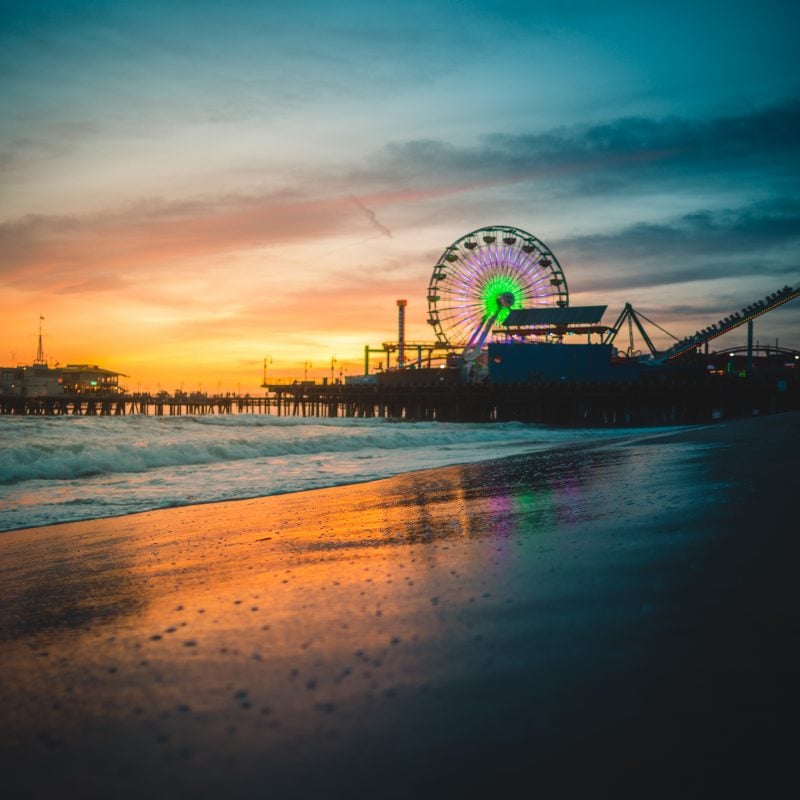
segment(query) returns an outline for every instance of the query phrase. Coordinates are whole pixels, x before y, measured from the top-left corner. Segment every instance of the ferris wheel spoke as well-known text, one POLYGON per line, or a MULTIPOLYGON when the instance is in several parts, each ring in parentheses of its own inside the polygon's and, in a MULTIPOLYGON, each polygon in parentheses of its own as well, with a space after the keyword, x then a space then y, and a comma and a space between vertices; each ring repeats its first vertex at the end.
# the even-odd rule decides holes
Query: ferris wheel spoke
POLYGON ((473 318, 466 318, 452 321, 451 325, 451 329, 456 335, 454 338, 460 339, 466 332, 471 331, 480 323, 473 318))
POLYGON ((541 275, 535 280, 531 281, 525 285, 525 290, 527 291, 531 290, 540 285, 544 281, 550 277, 547 275, 541 275))
POLYGON ((461 262, 461 269, 457 269, 452 279, 464 282, 468 282, 479 278, 481 271, 480 267, 470 259, 461 262))
POLYGON ((473 318, 483 312, 480 308, 461 304, 450 306, 445 312, 449 318, 464 318, 468 319, 473 318))

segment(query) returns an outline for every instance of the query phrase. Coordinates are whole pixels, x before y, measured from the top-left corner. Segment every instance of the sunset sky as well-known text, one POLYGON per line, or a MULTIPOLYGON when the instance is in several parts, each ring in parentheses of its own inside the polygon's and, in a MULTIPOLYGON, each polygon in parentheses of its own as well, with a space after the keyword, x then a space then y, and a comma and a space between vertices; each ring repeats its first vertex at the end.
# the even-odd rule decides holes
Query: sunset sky
MULTIPOLYGON (((396 338, 396 298, 407 298, 408 338, 428 340, 426 289, 433 265, 444 247, 471 230, 490 224, 515 225, 536 235, 556 252, 569 284, 571 305, 607 304, 610 324, 626 301, 680 337, 786 285, 800 285, 800 56, 800 6, 783 1, 739 2, 599 2, 321 2, 270 0, 137 0, 0 0, 0 265, 0 364, 29 363, 35 354, 39 315, 44 316, 45 350, 52 363, 96 363, 129 375, 128 388, 257 389, 267 355, 270 376, 301 377, 307 359, 314 377, 329 375, 332 356, 351 375, 363 369, 363 347, 396 338)), ((756 322, 758 339, 800 348, 800 301, 756 322)), ((730 344, 744 344, 744 329, 739 329, 730 344)))

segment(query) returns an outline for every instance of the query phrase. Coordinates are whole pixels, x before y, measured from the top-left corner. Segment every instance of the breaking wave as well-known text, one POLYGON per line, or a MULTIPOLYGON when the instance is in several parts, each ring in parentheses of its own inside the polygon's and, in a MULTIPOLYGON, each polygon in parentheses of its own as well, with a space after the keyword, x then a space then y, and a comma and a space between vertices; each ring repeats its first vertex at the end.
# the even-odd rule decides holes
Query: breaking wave
POLYGON ((192 466, 275 457, 310 456, 317 454, 353 454, 359 451, 409 450, 415 448, 460 448, 471 445, 483 449, 541 442, 543 437, 535 428, 514 423, 494 426, 419 423, 397 424, 382 420, 340 420, 299 422, 293 419, 241 417, 220 418, 103 418, 5 419, 0 447, 0 483, 8 484, 31 480, 70 480, 87 476, 145 472, 166 467, 192 466))
POLYGON ((504 457, 536 449, 544 449, 583 439, 623 435, 622 430, 560 430, 522 423, 464 424, 427 422, 396 422, 379 419, 278 418, 260 415, 233 415, 214 417, 0 417, 0 531, 68 521, 118 515, 195 503, 249 498, 368 481, 420 469, 504 457))

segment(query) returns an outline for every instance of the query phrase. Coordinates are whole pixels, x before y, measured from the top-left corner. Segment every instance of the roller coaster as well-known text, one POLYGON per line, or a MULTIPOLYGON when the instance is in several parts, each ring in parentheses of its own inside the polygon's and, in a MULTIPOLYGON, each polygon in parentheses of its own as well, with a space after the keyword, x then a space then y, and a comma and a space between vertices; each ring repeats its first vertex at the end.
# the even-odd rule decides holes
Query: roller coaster
POLYGON ((783 288, 721 319, 717 322, 680 340, 633 308, 630 304, 626 305, 615 323, 608 331, 603 340, 607 344, 613 343, 627 322, 631 341, 628 355, 632 355, 633 326, 637 328, 652 356, 651 364, 665 364, 676 360, 707 345, 711 341, 743 325, 751 323, 757 318, 800 296, 800 286, 795 287, 785 286, 783 288), (640 320, 645 320, 677 341, 664 351, 657 351, 640 320))

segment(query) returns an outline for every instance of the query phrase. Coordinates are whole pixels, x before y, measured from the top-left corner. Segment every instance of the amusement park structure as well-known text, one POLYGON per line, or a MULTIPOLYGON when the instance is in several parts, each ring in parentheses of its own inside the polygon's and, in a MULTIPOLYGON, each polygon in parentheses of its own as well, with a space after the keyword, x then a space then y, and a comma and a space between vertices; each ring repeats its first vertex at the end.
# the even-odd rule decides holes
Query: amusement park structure
POLYGON ((568 290, 563 272, 554 254, 536 237, 517 228, 506 226, 489 226, 466 234, 446 248, 435 265, 428 288, 428 320, 440 344, 463 346, 462 359, 473 362, 480 354, 493 327, 504 322, 513 310, 527 308, 564 307, 568 305, 568 290))
POLYGON ((116 385, 118 374, 85 366, 68 367, 46 384, 39 373, 56 376, 44 363, 41 341, 36 361, 31 367, 0 368, 0 414, 155 414, 258 413, 299 416, 337 416, 474 422, 512 420, 574 426, 691 424, 800 408, 800 351, 761 345, 753 340, 753 321, 800 296, 800 286, 785 286, 687 337, 677 338, 627 302, 612 326, 602 323, 607 305, 571 306, 565 273, 552 250, 536 237, 517 227, 494 225, 472 231, 446 247, 435 264, 427 287, 428 321, 433 331, 432 341, 408 341, 406 334, 406 299, 397 300, 397 340, 365 348, 364 374, 334 381, 335 356, 331 361, 331 378, 320 384, 306 379, 310 361, 304 363, 304 380, 290 384, 268 381, 269 355, 263 360, 263 396, 230 396, 129 394, 116 385), (709 342, 746 324, 748 346, 709 354, 709 342), (648 333, 648 326, 657 328, 674 343, 659 351, 648 333), (370 356, 384 356, 377 370, 371 370, 370 356), (635 337, 644 343, 644 353, 635 348, 635 337))
MULTIPOLYGON (((601 324, 607 306, 570 307, 566 275, 552 250, 537 237, 515 226, 491 225, 467 233, 445 248, 434 266, 427 289, 428 321, 436 338, 431 342, 406 342, 405 337, 405 300, 398 301, 399 342, 384 342, 381 349, 365 347, 365 377, 369 372, 371 353, 385 354, 385 369, 382 361, 380 373, 402 370, 422 370, 444 360, 447 367, 460 368, 462 381, 481 381, 492 377, 493 367, 512 355, 517 367, 515 375, 542 376, 538 366, 545 352, 534 345, 564 345, 565 336, 586 335, 587 345, 570 344, 569 350, 547 351, 548 363, 563 357, 584 358, 575 348, 590 347, 593 361, 624 362, 644 369, 682 363, 694 354, 708 353, 708 342, 746 324, 748 332, 748 362, 753 360, 753 320, 800 296, 800 287, 785 286, 685 338, 677 337, 627 303, 612 326, 601 324), (645 321, 675 342, 665 350, 659 350, 646 330, 645 321), (634 329, 648 351, 644 354, 634 347, 634 329), (396 366, 390 365, 391 354, 397 352, 396 366), (627 347, 620 346, 627 331, 627 347)), ((615 374, 630 379, 632 373, 619 370, 615 374)), ((589 370, 597 378, 601 372, 589 370)))
POLYGON ((565 308, 569 303, 566 279, 557 259, 550 249, 536 237, 516 227, 501 225, 492 225, 475 230, 461 237, 444 249, 433 269, 427 290, 428 322, 432 327, 436 339, 432 342, 405 342, 403 318, 405 301, 398 301, 401 337, 398 342, 385 342, 381 349, 365 347, 365 374, 369 373, 369 355, 382 352, 386 357, 386 368, 390 368, 390 353, 398 352, 396 369, 430 367, 433 359, 445 357, 449 366, 458 364, 465 368, 475 365, 486 352, 485 345, 495 326, 503 323, 512 311, 525 308, 565 308), (405 355, 416 350, 416 360, 405 355))

